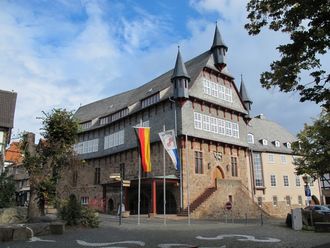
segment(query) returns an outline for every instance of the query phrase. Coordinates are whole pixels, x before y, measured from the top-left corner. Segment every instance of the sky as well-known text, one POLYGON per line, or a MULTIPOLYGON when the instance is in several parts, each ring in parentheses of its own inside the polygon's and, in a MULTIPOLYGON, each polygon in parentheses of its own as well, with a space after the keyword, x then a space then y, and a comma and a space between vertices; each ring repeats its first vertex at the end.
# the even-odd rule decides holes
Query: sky
POLYGON ((17 100, 13 133, 13 138, 18 137, 21 132, 28 131, 40 134, 42 112, 49 112, 54 108, 64 108, 73 112, 81 106, 139 86, 166 72, 174 67, 178 45, 179 45, 184 62, 211 48, 216 21, 224 41, 228 47, 227 58, 228 69, 235 78, 235 84, 239 87, 241 73, 249 94, 253 101, 252 115, 264 114, 266 118, 277 122, 295 134, 320 113, 320 106, 310 102, 299 103, 299 93, 280 93, 277 88, 266 90, 261 87, 259 79, 262 72, 268 70, 271 62, 280 57, 275 48, 279 45, 288 42, 288 36, 264 29, 258 36, 249 36, 243 25, 247 22, 246 0, 79 0, 1 0, 0 5, 0 89, 17 92, 18 96, 17 100))

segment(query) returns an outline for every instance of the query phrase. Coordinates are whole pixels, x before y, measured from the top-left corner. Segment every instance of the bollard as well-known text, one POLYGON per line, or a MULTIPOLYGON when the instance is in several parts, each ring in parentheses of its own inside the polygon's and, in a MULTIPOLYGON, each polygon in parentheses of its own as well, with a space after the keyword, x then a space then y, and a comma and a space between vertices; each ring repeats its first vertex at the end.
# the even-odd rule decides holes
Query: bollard
POLYGON ((263 216, 262 211, 260 217, 261 225, 263 225, 263 216))
POLYGON ((247 213, 245 213, 245 222, 246 226, 248 221, 247 220, 247 213))
POLYGON ((225 220, 227 224, 227 212, 225 215, 225 220))

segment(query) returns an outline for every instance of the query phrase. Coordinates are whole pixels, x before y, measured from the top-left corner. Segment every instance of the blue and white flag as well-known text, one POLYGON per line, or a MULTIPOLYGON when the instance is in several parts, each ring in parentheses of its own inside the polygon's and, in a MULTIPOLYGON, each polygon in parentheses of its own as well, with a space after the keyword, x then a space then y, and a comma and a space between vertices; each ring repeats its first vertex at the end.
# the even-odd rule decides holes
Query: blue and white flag
POLYGON ((161 132, 160 131, 159 136, 165 149, 168 153, 176 169, 176 170, 180 170, 180 162, 177 148, 175 135, 174 130, 169 130, 167 131, 161 132))

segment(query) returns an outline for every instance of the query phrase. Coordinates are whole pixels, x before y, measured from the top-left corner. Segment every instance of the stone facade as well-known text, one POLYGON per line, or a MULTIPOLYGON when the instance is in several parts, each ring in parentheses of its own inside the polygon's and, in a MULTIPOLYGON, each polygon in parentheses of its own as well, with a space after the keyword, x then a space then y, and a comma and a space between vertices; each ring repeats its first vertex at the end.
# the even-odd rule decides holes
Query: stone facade
MULTIPOLYGON (((82 128, 76 148, 79 156, 87 162, 79 168, 74 168, 64 174, 58 189, 59 195, 63 197, 73 193, 85 204, 96 208, 104 212, 115 213, 119 204, 120 194, 119 182, 109 177, 121 171, 121 165, 124 165, 124 179, 130 181, 130 187, 125 187, 123 193, 125 208, 133 214, 137 212, 139 157, 136 139, 133 126, 150 127, 151 157, 152 171, 148 173, 141 173, 141 213, 163 213, 164 174, 163 169, 163 147, 159 139, 158 132, 176 128, 178 149, 181 163, 182 185, 180 185, 180 172, 176 171, 168 155, 166 153, 165 168, 167 213, 177 213, 187 207, 189 194, 190 203, 199 198, 209 187, 217 190, 193 211, 193 217, 223 217, 222 206, 228 201, 232 201, 235 207, 232 213, 239 218, 248 213, 249 217, 257 217, 261 211, 268 210, 266 200, 264 206, 258 206, 256 195, 260 194, 256 191, 251 153, 247 138, 250 118, 249 113, 252 102, 248 97, 245 86, 239 91, 225 64, 214 50, 228 48, 222 44, 220 32, 216 29, 214 43, 211 49, 183 64, 180 52, 174 69, 135 89, 80 107, 75 115, 80 121, 82 128), (182 209, 180 202, 180 187, 182 187, 182 209)), ((277 214, 275 210, 268 211, 277 214)))

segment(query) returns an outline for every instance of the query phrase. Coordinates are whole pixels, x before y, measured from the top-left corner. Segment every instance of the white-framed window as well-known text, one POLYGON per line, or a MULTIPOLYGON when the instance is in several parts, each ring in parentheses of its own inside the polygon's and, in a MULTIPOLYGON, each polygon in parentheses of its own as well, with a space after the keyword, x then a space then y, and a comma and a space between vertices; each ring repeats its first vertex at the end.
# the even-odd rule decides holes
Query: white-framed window
POLYGON ((260 187, 264 186, 263 180, 263 176, 262 167, 261 157, 260 153, 253 153, 253 162, 254 166, 255 180, 255 185, 258 187, 260 187))
POLYGON ((302 196, 300 195, 298 195, 298 203, 299 205, 303 205, 303 203, 302 196))
POLYGON ((254 135, 249 133, 247 136, 247 142, 250 144, 254 144, 254 135))
POLYGON ((234 101, 233 100, 232 93, 232 89, 228 87, 216 83, 204 78, 203 81, 203 90, 204 94, 206 94, 216 98, 230 102, 234 101))
POLYGON ((232 123, 232 132, 233 130, 232 134, 233 132, 233 137, 238 138, 239 138, 239 125, 236 123, 232 123))
POLYGON ((239 127, 238 123, 233 122, 206 115, 195 112, 194 113, 194 125, 195 129, 197 129, 209 132, 215 133, 232 137, 237 138, 239 138, 239 127))
POLYGON ((202 129, 202 114, 195 112, 194 113, 194 123, 195 129, 203 130, 202 129))
POLYGON ((278 204, 278 200, 277 196, 273 196, 272 198, 273 206, 277 206, 278 204))
POLYGON ((287 206, 291 206, 291 197, 290 196, 286 196, 285 198, 286 204, 287 206))
POLYGON ((74 145, 74 149, 77 154, 85 154, 89 153, 96 152, 98 151, 98 147, 99 139, 94 139, 92 140, 80 142, 79 143, 74 145))
POLYGON ((218 84, 214 83, 212 83, 211 86, 211 95, 214 97, 218 98, 218 84))
POLYGON ((263 139, 261 140, 262 144, 262 145, 267 146, 268 144, 268 143, 267 139, 263 139))
POLYGON ((290 142, 286 142, 285 145, 288 149, 291 149, 291 143, 290 142))
POLYGON ((81 205, 88 205, 89 203, 89 197, 85 196, 81 197, 81 201, 80 199, 81 205))
POLYGON ((203 124, 202 122, 203 128, 203 130, 206 131, 210 131, 210 116, 204 115, 202 116, 203 124))
POLYGON ((125 134, 124 130, 120 130, 120 131, 114 133, 106 136, 104 138, 104 149, 108 149, 116 146, 124 144, 125 134))
POLYGON ((275 163, 275 155, 271 153, 269 153, 268 156, 268 162, 271 163, 275 163))
POLYGON ((203 92, 208 95, 211 95, 211 92, 210 81, 206 79, 205 80, 204 78, 203 83, 204 88, 203 86, 203 92))
POLYGON ((283 176, 284 187, 285 186, 289 186, 289 180, 287 175, 283 176))
POLYGON ((280 147, 280 142, 276 140, 275 142, 274 140, 275 147, 280 147))
POLYGON ((225 135, 225 121, 222 119, 217 119, 218 126, 218 130, 219 134, 225 135))
POLYGON ((225 87, 221 85, 220 84, 218 88, 219 92, 219 98, 223 100, 225 99, 225 87))
POLYGON ((296 186, 301 186, 300 178, 297 174, 296 177, 296 186))
POLYGON ((286 164, 287 163, 286 156, 287 155, 280 155, 281 162, 282 164, 286 164))
POLYGON ((210 118, 210 129, 211 127, 210 131, 214 133, 218 133, 218 131, 217 118, 211 117, 210 118))
POLYGON ((232 122, 228 121, 226 121, 226 136, 232 136, 233 135, 232 130, 232 122))
POLYGON ((275 187, 276 185, 276 176, 275 175, 271 175, 270 178, 271 182, 271 186, 275 187))
POLYGON ((232 90, 229 88, 225 87, 225 101, 232 102, 232 90))

